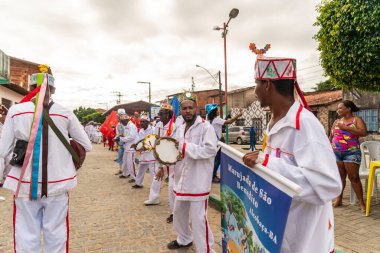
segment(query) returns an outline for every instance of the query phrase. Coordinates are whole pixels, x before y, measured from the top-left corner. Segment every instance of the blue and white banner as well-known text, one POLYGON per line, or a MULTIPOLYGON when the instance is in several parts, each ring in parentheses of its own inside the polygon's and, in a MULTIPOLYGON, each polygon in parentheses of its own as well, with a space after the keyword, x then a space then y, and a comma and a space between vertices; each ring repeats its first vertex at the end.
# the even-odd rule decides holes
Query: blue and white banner
POLYGON ((245 166, 242 162, 242 158, 243 154, 224 144, 221 144, 222 148, 221 161, 221 197, 222 207, 223 253, 249 253, 253 252, 262 253, 270 252, 273 253, 280 252, 289 210, 292 200, 293 195, 301 190, 301 188, 280 175, 261 166, 255 166, 255 169, 251 169, 245 166))

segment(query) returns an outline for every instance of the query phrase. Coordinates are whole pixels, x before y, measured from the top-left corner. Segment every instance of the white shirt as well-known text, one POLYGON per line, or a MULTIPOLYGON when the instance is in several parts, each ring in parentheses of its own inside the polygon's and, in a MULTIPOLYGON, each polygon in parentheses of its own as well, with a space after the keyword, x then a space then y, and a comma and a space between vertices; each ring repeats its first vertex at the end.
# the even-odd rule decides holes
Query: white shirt
MULTIPOLYGON (((62 143, 51 129, 49 130, 48 147, 48 196, 57 195, 65 192, 75 187, 77 183, 76 176, 76 171, 70 154, 62 143)), ((23 140, 28 141, 33 120, 34 110, 34 103, 30 102, 13 105, 9 110, 2 132, 2 137, 0 140, 0 157, 5 158, 12 153, 16 140, 23 140)), ((76 117, 73 112, 56 103, 54 103, 48 112, 57 127, 65 137, 69 141, 69 136, 82 145, 86 151, 90 151, 92 147, 87 135, 79 121, 76 117)), ((12 166, 4 184, 4 188, 10 189, 15 193, 21 172, 21 167, 12 166)), ((19 197, 28 197, 29 191, 31 172, 31 162, 30 160, 20 187, 19 197)), ((39 175, 39 182, 42 182, 42 162, 40 162, 39 175)), ((41 184, 38 185, 38 197, 41 193, 41 184)), ((42 161, 42 151, 41 153, 40 161, 42 161)))
MULTIPOLYGON (((151 150, 144 150, 146 151, 141 151, 140 161, 138 161, 142 164, 153 163, 157 162, 153 155, 153 151, 151 150)), ((138 136, 139 134, 139 140, 140 140, 144 139, 147 135, 152 134, 154 133, 154 129, 149 125, 148 126, 146 129, 142 128, 140 130, 138 136)))
POLYGON ((209 123, 205 121, 198 115, 193 125, 189 128, 185 135, 185 130, 186 124, 181 125, 177 131, 177 136, 179 143, 179 150, 182 154, 183 160, 176 164, 174 175, 174 190, 176 194, 176 199, 180 200, 199 201, 207 199, 211 190, 212 174, 213 172, 214 160, 217 150, 217 138, 214 129, 209 123))
POLYGON ((124 144, 125 152, 135 152, 134 148, 130 148, 132 147, 130 146, 138 141, 138 132, 137 127, 131 122, 133 121, 128 121, 128 123, 125 127, 124 125, 124 133, 122 137, 120 137, 120 140, 125 143, 124 144))
POLYGON ((216 117, 212 120, 211 126, 212 125, 216 133, 218 139, 220 139, 222 136, 222 127, 224 124, 226 120, 223 119, 218 116, 216 117))
POLYGON ((338 196, 341 192, 342 186, 334 154, 328 139, 322 126, 315 116, 309 111, 305 109, 296 101, 289 110, 285 117, 277 122, 268 133, 267 140, 267 145, 264 151, 265 156, 263 165, 279 173, 302 187, 303 191, 299 194, 294 196, 290 209, 284 236, 281 252, 286 253, 330 253, 334 248, 334 220, 331 200, 338 196))

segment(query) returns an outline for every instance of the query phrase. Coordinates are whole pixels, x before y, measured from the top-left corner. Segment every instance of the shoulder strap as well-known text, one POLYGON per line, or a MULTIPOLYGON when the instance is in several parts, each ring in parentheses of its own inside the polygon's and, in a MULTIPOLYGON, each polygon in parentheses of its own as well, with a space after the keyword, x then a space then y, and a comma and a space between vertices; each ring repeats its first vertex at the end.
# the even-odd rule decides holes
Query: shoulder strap
MULTIPOLYGON (((68 151, 72 156, 75 161, 80 164, 80 158, 63 135, 60 131, 56 126, 51 118, 45 109, 44 109, 43 113, 43 117, 47 122, 57 136, 68 151)), ((51 102, 51 106, 49 103, 49 107, 51 107, 52 103, 51 102)))

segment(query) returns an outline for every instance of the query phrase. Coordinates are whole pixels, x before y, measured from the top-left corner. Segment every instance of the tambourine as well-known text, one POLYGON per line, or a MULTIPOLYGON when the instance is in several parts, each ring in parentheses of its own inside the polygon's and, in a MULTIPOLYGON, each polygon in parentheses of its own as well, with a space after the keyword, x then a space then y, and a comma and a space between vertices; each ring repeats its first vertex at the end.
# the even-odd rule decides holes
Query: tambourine
POLYGON ((173 165, 177 162, 183 159, 182 158, 182 157, 176 146, 177 141, 173 138, 169 137, 163 137, 161 138, 156 140, 155 144, 155 148, 153 150, 154 157, 156 158, 159 163, 166 165, 173 165))
POLYGON ((143 139, 142 139, 136 143, 134 147, 135 151, 140 151, 143 147, 143 139))
POLYGON ((146 136, 143 140, 143 145, 146 150, 153 150, 155 146, 155 143, 158 138, 157 135, 153 134, 150 134, 146 136))

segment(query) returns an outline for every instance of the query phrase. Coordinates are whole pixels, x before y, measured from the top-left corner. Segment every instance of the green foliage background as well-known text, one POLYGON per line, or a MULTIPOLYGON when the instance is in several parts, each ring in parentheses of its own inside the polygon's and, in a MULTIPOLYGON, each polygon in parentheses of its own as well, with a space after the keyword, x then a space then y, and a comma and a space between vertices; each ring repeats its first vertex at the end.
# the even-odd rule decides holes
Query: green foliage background
POLYGON ((348 89, 353 88, 366 91, 380 91, 380 0, 323 0, 322 4, 317 7, 319 14, 315 25, 321 28, 313 38, 319 43, 318 49, 321 53, 321 64, 324 69, 326 74, 331 77, 331 81, 337 86, 348 89))
POLYGON ((102 123, 105 121, 106 116, 105 116, 100 113, 96 112, 96 110, 92 108, 88 108, 80 106, 73 111, 74 113, 82 124, 85 124, 91 121, 102 123))

